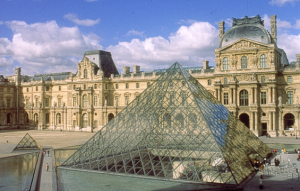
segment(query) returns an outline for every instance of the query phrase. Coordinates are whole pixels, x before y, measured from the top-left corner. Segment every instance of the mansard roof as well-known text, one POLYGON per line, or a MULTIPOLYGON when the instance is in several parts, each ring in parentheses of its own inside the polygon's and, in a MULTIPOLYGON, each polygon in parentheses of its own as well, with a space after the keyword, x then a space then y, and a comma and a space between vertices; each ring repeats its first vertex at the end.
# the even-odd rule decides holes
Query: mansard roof
POLYGON ((225 47, 226 46, 242 38, 250 39, 251 40, 266 44, 270 44, 274 42, 271 36, 264 26, 263 21, 258 14, 257 16, 250 18, 247 17, 240 19, 233 18, 232 28, 229 29, 223 36, 220 42, 219 48, 225 47))
POLYGON ((72 72, 61 72, 63 73, 58 73, 42 74, 38 74, 34 75, 34 77, 28 79, 26 82, 37 81, 41 81, 42 78, 43 80, 44 81, 50 81, 55 80, 53 81, 60 80, 65 80, 69 78, 70 74, 73 75, 72 72))

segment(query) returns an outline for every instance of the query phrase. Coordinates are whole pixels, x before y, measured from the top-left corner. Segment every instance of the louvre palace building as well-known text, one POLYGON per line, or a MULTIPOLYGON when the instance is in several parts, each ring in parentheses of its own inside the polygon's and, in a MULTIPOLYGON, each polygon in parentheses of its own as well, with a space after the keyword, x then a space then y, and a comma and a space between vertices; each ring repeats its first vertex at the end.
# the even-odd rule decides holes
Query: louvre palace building
MULTIPOLYGON (((203 86, 254 133, 259 137, 268 133, 271 137, 282 136, 296 136, 300 128, 299 116, 300 112, 299 98, 300 68, 300 54, 296 55, 298 61, 289 63, 284 50, 277 47, 277 36, 276 15, 271 16, 271 32, 267 31, 261 18, 257 15, 251 18, 233 19, 232 27, 225 31, 224 21, 219 22, 219 46, 215 50, 215 60, 216 66, 210 66, 208 61, 204 60, 203 65, 199 62, 199 67, 184 67, 203 86)), ((119 73, 114 63, 110 52, 97 50, 85 52, 82 61, 78 63, 76 75, 70 72, 43 74, 31 76, 21 74, 21 68, 15 67, 15 75, 11 76, 0 75, 0 129, 15 128, 46 130, 85 131, 98 131, 159 77, 166 69, 147 71, 142 71, 140 66, 134 65, 132 69, 127 66, 123 66, 123 73, 119 73)), ((179 99, 180 95, 174 95, 174 99, 179 99)))

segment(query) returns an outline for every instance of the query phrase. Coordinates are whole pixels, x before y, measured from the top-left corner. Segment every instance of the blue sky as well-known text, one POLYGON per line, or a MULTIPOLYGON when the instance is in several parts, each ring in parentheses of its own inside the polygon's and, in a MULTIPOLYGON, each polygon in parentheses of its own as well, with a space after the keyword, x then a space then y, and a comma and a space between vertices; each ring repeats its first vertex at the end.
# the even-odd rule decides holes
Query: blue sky
POLYGON ((290 62, 295 60, 295 54, 300 54, 300 1, 296 0, 184 0, 62 0, 1 0, 0 13, 0 74, 7 76, 13 74, 15 65, 22 67, 22 74, 29 75, 44 73, 65 72, 69 71, 75 73, 77 69, 77 64, 82 58, 85 51, 98 49, 110 51, 117 67, 121 73, 124 65, 129 66, 140 65, 142 70, 150 70, 160 68, 167 68, 177 61, 184 66, 202 66, 202 59, 210 60, 210 65, 214 65, 214 49, 218 48, 218 21, 225 21, 226 25, 225 30, 229 29, 233 18, 241 18, 246 15, 250 17, 258 14, 264 19, 266 28, 270 29, 270 15, 277 15, 278 39, 278 47, 285 50, 290 62))

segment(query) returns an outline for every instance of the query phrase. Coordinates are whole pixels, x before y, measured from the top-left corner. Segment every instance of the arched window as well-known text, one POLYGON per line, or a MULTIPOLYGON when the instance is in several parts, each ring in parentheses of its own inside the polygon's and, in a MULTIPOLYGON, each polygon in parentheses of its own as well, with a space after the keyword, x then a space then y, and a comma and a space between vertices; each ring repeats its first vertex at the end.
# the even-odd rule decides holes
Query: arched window
POLYGON ((248 91, 246 90, 242 90, 240 93, 240 106, 248 106, 248 91))
POLYGON ((82 101, 83 103, 82 102, 83 107, 87 107, 88 103, 88 100, 87 95, 83 95, 82 101))
POLYGON ((223 60, 223 70, 229 70, 229 60, 226 56, 223 60))
POLYGON ((211 80, 209 78, 208 83, 208 85, 211 85, 211 80))
POLYGON ((226 78, 224 78, 224 84, 228 84, 228 79, 226 78))
POLYGON ((265 76, 262 76, 261 78, 261 82, 264 83, 265 81, 265 76))
POLYGON ((86 128, 87 126, 88 121, 88 117, 86 113, 84 115, 83 113, 82 120, 82 128, 86 128))
POLYGON ((264 54, 260 56, 260 67, 262 68, 266 68, 267 66, 267 58, 265 54, 264 54))
POLYGON ((287 78, 287 82, 290 83, 292 82, 292 76, 288 76, 287 78))
POLYGON ((247 68, 247 57, 245 56, 244 55, 241 59, 241 68, 243 69, 247 68))
POLYGON ((83 78, 87 78, 87 69, 84 69, 83 76, 83 78))
POLYGON ((61 114, 59 112, 56 116, 56 122, 57 124, 61 124, 61 114))

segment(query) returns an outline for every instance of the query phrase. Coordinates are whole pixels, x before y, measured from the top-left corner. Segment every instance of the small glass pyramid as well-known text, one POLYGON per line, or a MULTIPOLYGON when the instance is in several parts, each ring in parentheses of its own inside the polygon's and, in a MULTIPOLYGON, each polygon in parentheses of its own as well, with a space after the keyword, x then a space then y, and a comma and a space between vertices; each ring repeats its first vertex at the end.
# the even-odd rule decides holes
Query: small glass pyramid
POLYGON ((41 150, 40 146, 37 143, 27 132, 26 134, 17 145, 14 149, 13 151, 22 150, 37 150, 35 149, 41 150))
POLYGON ((238 185, 255 171, 251 163, 251 155, 267 158, 271 155, 271 150, 262 142, 241 122, 230 113, 227 108, 217 101, 202 85, 176 62, 148 88, 142 93, 60 166, 65 167, 99 171, 111 174, 124 174, 132 177, 200 183, 218 183, 238 185))

